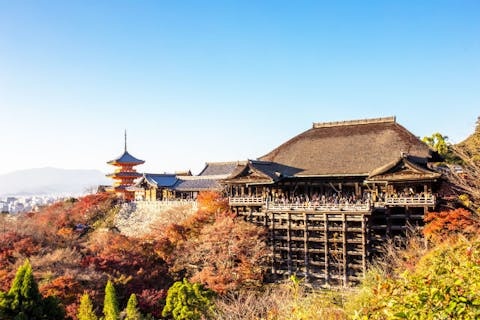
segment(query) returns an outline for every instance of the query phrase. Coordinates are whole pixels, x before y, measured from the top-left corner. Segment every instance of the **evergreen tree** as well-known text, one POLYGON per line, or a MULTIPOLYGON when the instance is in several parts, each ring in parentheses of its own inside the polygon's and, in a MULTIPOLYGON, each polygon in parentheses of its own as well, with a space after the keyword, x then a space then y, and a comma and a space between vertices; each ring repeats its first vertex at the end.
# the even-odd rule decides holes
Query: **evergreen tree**
POLYGON ((3 319, 25 320, 56 319, 64 319, 65 315, 64 310, 60 307, 58 302, 55 297, 51 297, 43 298, 39 291, 36 281, 34 280, 32 267, 27 259, 24 264, 18 269, 14 280, 8 293, 4 293, 0 294, 0 317, 3 319))
POLYGON ((209 318, 213 312, 213 306, 211 299, 213 296, 213 292, 208 289, 204 289, 202 285, 197 283, 193 284, 189 283, 187 279, 183 279, 183 282, 181 281, 176 282, 169 288, 166 300, 166 304, 162 312, 162 316, 166 317, 169 316, 176 320, 199 320, 203 318, 209 318))
POLYGON ((88 294, 86 293, 81 297, 80 302, 80 304, 77 316, 79 320, 96 320, 98 319, 93 310, 93 305, 91 300, 88 294))
POLYGON ((135 294, 131 294, 129 299, 127 305, 125 312, 126 312, 126 316, 125 320, 141 320, 142 316, 139 309, 138 308, 138 304, 137 299, 135 294))
POLYGON ((118 320, 119 318, 119 310, 118 303, 114 286, 113 285, 109 279, 105 288, 105 294, 103 312, 104 316, 104 320, 118 320))

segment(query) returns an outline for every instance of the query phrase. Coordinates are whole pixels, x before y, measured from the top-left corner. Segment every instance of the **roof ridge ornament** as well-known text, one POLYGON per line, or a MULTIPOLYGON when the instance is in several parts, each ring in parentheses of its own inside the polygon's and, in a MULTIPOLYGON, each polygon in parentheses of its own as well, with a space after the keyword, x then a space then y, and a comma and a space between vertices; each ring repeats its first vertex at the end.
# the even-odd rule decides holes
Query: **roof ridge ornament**
POLYGON ((336 121, 332 122, 316 123, 314 121, 312 129, 313 128, 321 128, 336 127, 340 126, 359 125, 367 124, 384 123, 396 123, 396 116, 392 116, 388 117, 373 118, 367 119, 352 120, 344 121, 336 121))
POLYGON ((124 135, 124 151, 127 152, 127 131, 125 128, 124 135))

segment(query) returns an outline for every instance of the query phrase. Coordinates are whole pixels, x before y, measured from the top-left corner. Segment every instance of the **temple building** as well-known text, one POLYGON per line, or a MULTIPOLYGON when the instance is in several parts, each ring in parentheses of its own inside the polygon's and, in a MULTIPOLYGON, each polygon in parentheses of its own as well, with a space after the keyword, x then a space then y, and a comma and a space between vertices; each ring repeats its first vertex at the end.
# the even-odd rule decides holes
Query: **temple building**
POLYGON ((133 200, 135 196, 134 192, 127 189, 134 185, 134 180, 142 176, 142 175, 136 171, 135 166, 143 164, 145 161, 136 158, 128 153, 127 148, 127 137, 125 131, 125 142, 124 153, 117 158, 106 163, 116 167, 115 171, 110 174, 105 175, 114 180, 112 187, 107 189, 107 191, 114 192, 119 196, 126 200, 133 200))
POLYGON ((357 282, 364 275, 368 262, 380 252, 387 239, 404 236, 408 227, 422 226, 424 214, 437 205, 437 193, 441 174, 431 169, 431 163, 439 160, 438 154, 397 122, 395 117, 324 123, 314 123, 311 129, 299 134, 257 160, 250 160, 239 166, 223 182, 227 191, 232 210, 247 220, 267 228, 272 252, 272 274, 277 276, 296 274, 305 277, 308 281, 339 285, 349 285, 357 282))
POLYGON ((391 239, 403 239, 409 228, 421 228, 425 214, 435 209, 441 197, 442 174, 435 170, 433 163, 443 160, 438 154, 397 122, 395 117, 321 123, 313 123, 312 128, 290 139, 265 155, 255 160, 224 162, 209 162, 196 177, 189 171, 169 174, 137 173, 133 167, 144 162, 130 155, 125 148, 124 155, 107 163, 119 167, 111 176, 115 181, 113 190, 128 200, 149 201, 195 200, 200 191, 216 190, 228 197, 231 210, 248 221, 266 228, 271 252, 271 275, 273 279, 294 274, 302 277, 312 283, 347 286, 357 283, 365 274, 368 263, 382 252, 384 244, 391 239))
POLYGON ((153 173, 144 173, 128 190, 134 192, 136 200, 152 201, 179 200, 195 200, 199 192, 204 191, 214 191, 223 192, 224 187, 221 181, 231 175, 234 170, 244 162, 234 162, 214 162, 206 163, 205 168, 196 176, 192 175, 190 171, 182 172, 157 174, 153 173))

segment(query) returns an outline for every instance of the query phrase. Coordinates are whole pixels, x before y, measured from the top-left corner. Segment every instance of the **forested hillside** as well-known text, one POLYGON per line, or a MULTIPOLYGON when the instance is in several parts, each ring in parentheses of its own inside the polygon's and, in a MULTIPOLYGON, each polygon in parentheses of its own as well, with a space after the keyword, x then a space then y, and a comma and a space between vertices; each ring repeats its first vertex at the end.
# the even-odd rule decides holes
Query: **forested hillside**
POLYGON ((108 194, 97 194, 57 203, 38 212, 16 216, 2 215, 2 234, 0 238, 0 291, 9 291, 17 269, 29 259, 40 292, 44 297, 53 296, 57 297, 69 318, 76 319, 82 295, 88 294, 97 315, 101 316, 106 282, 110 280, 114 287, 120 308, 124 309, 131 294, 135 294, 141 313, 159 318, 164 308, 168 290, 175 281, 187 280, 201 283, 214 292, 220 294, 246 288, 261 287, 264 274, 264 263, 267 256, 263 236, 263 230, 233 217, 228 211, 224 200, 214 193, 204 193, 199 198, 199 210, 186 220, 166 225, 162 224, 153 227, 154 232, 140 238, 126 237, 113 228, 113 218, 120 208, 115 198, 108 194))
POLYGON ((355 288, 331 289, 313 289, 304 285, 304 280, 294 276, 282 283, 268 284, 264 281, 269 263, 269 249, 265 241, 265 230, 236 217, 228 210, 227 202, 219 194, 211 192, 201 193, 198 199, 198 209, 194 214, 163 217, 150 225, 149 232, 139 232, 137 236, 125 236, 115 226, 115 218, 122 205, 113 195, 102 193, 56 203, 37 212, 13 216, 2 214, 0 222, 0 319, 7 319, 147 319, 431 319, 480 319, 480 269, 479 168, 477 160, 479 125, 475 133, 459 145, 446 145, 446 150, 462 169, 455 171, 451 163, 437 164, 446 168, 444 175, 452 195, 439 212, 432 212, 425 217, 425 226, 422 231, 411 229, 404 243, 385 242, 384 256, 374 262, 362 284, 355 288))

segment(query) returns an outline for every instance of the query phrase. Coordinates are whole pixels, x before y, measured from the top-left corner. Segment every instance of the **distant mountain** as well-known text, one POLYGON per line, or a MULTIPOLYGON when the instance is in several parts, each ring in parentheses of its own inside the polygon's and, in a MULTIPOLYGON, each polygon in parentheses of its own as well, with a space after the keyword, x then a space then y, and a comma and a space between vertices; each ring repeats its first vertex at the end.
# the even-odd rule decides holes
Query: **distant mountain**
POLYGON ((41 168, 22 170, 0 175, 0 196, 13 195, 21 196, 36 195, 80 195, 86 192, 88 189, 95 188, 99 185, 107 185, 111 184, 111 180, 107 179, 104 173, 98 170, 75 170, 52 168, 48 167, 46 168, 41 168))

